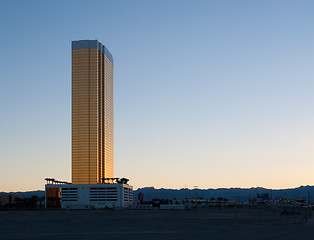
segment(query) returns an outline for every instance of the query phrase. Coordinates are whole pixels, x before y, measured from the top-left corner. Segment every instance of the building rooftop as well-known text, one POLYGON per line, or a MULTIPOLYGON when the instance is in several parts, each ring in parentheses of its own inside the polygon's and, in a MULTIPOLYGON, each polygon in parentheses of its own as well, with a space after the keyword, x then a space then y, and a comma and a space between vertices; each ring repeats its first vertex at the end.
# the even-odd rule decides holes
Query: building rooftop
POLYGON ((106 47, 106 46, 101 43, 97 40, 79 40, 77 41, 72 41, 72 50, 87 49, 97 49, 106 55, 108 58, 112 63, 113 65, 113 57, 109 50, 106 47))

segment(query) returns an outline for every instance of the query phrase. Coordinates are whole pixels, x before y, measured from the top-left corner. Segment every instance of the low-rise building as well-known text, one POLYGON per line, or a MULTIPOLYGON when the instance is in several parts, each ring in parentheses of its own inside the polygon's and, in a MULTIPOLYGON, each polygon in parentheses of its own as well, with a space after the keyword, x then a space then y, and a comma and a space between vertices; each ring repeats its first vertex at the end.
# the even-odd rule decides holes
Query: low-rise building
POLYGON ((127 184, 121 183, 106 183, 102 184, 45 184, 45 190, 46 208, 53 208, 76 209, 89 209, 96 208, 94 209, 109 208, 125 208, 129 207, 133 205, 133 187, 127 184))
POLYGON ((24 195, 20 194, 6 193, 0 193, 0 206, 5 206, 9 204, 15 204, 20 200, 24 200, 24 195))

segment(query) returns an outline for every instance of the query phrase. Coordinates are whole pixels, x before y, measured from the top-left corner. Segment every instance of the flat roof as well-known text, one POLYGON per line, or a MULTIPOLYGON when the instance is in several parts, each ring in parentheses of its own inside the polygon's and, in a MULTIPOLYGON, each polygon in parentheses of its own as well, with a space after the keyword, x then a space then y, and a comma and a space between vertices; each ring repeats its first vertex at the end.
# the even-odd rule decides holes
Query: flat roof
POLYGON ((72 50, 87 49, 97 49, 106 55, 108 58, 112 63, 113 65, 113 57, 109 50, 107 49, 105 45, 104 45, 100 42, 97 40, 79 40, 75 41, 72 41, 72 50))

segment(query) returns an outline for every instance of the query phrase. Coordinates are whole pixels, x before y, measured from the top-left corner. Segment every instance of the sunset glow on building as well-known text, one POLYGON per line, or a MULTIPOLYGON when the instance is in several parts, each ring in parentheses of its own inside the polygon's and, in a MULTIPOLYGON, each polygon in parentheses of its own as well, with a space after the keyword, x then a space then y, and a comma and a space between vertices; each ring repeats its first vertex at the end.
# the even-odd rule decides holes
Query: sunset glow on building
POLYGON ((72 184, 90 184, 101 183, 103 178, 113 178, 113 59, 111 54, 106 47, 96 40, 72 41, 72 184))

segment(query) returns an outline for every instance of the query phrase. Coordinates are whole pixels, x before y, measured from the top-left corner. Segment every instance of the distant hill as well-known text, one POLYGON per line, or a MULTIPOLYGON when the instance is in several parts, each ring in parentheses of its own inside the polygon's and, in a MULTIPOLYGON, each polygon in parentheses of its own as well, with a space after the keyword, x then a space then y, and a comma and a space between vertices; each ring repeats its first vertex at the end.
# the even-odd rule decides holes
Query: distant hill
MULTIPOLYGON (((132 192, 137 200, 137 198, 139 193, 142 192, 144 196, 144 201, 155 199, 173 199, 182 200, 186 198, 191 198, 200 197, 204 199, 208 199, 221 197, 229 199, 233 199, 239 201, 246 201, 250 198, 255 198, 259 194, 263 194, 267 193, 270 197, 274 199, 282 197, 286 197, 291 199, 298 200, 304 199, 307 203, 309 199, 311 203, 314 202, 314 186, 299 186, 301 187, 290 189, 284 189, 276 190, 257 187, 258 188, 230 188, 208 189, 166 189, 163 188, 159 189, 155 189, 154 187, 150 187, 140 188, 132 192)), ((36 191, 18 192, 12 192, 10 193, 23 194, 27 198, 34 196, 43 197, 45 196, 45 192, 41 190, 36 191)))
POLYGON ((208 189, 179 189, 155 189, 154 187, 140 188, 133 192, 136 199, 137 199, 138 193, 142 192, 144 196, 144 201, 151 200, 155 198, 164 199, 173 199, 182 200, 186 198, 191 198, 200 197, 204 199, 223 197, 223 198, 232 199, 239 201, 246 201, 250 198, 255 198, 259 194, 263 194, 267 193, 271 198, 275 199, 281 197, 286 197, 292 199, 298 200, 303 199, 307 201, 314 202, 314 186, 301 186, 293 189, 284 189, 276 190, 257 187, 258 188, 230 188, 208 189))
MULTIPOLYGON (((40 198, 45 196, 45 191, 41 190, 36 190, 38 191, 34 191, 18 192, 9 192, 9 194, 19 194, 24 195, 25 198, 31 198, 32 196, 36 196, 40 198)), ((5 192, 0 192, 3 193, 7 193, 5 192)))

